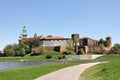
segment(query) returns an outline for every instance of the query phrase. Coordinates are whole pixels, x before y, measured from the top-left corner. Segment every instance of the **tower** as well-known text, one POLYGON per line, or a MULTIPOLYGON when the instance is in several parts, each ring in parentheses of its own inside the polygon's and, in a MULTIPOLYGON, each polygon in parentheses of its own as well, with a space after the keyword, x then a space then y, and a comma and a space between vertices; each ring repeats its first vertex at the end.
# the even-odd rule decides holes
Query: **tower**
POLYGON ((24 25, 22 32, 22 39, 28 38, 27 37, 27 30, 25 26, 24 25))
POLYGON ((106 41, 110 42, 109 43, 109 47, 112 47, 112 41, 110 36, 107 36, 106 39, 106 41))
POLYGON ((72 36, 74 46, 77 45, 79 45, 79 34, 72 34, 71 38, 72 36))
POLYGON ((79 34, 72 34, 72 36, 71 36, 73 40, 73 44, 75 47, 75 52, 78 53, 79 40, 79 34))

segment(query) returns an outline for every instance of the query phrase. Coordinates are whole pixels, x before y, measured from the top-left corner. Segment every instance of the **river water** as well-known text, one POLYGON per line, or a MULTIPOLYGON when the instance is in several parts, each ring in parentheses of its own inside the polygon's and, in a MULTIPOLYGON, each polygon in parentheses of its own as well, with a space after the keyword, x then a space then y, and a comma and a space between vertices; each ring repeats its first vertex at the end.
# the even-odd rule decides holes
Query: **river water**
POLYGON ((40 66, 50 64, 57 64, 61 62, 0 62, 0 70, 6 70, 20 68, 27 67, 36 66, 40 66))

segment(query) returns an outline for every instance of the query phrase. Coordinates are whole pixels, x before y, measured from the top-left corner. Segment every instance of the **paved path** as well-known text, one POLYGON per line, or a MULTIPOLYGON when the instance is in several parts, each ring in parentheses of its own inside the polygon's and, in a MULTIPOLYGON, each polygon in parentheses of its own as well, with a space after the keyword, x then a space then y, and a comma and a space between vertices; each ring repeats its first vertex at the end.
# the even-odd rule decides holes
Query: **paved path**
POLYGON ((98 64, 101 62, 96 62, 94 63, 90 63, 82 64, 70 67, 59 70, 46 75, 38 78, 34 80, 78 80, 79 77, 82 72, 89 67, 90 67, 94 65, 98 64))

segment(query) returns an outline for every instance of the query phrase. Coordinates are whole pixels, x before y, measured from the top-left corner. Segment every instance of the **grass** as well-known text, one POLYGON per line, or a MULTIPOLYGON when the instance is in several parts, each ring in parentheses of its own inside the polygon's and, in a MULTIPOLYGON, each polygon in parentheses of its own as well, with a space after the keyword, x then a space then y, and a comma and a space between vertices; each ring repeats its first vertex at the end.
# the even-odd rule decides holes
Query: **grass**
POLYGON ((120 80, 120 55, 116 56, 112 55, 106 55, 97 59, 98 60, 109 60, 110 62, 109 63, 105 63, 97 65, 87 69, 84 73, 81 74, 81 78, 84 80, 120 80))
POLYGON ((71 66, 79 64, 77 63, 67 63, 65 64, 56 64, 52 65, 38 66, 25 68, 19 69, 10 70, 4 71, 0 71, 0 80, 35 80, 33 79, 37 78, 41 76, 49 73, 57 70, 60 69, 71 66))
POLYGON ((51 61, 58 60, 58 57, 63 55, 61 54, 63 53, 52 51, 48 51, 50 52, 46 52, 41 55, 37 56, 30 56, 29 54, 24 56, 25 57, 0 57, 0 62, 11 62, 22 61, 26 60, 24 61, 51 61), (53 57, 51 59, 47 59, 46 57, 47 55, 51 55, 53 57))

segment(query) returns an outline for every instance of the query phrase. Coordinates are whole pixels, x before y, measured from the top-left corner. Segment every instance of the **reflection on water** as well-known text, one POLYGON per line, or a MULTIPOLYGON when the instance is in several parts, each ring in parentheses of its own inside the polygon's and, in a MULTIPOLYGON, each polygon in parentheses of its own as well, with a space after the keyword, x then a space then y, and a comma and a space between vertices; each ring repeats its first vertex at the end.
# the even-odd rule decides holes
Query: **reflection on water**
POLYGON ((37 66, 40 65, 38 66, 43 65, 52 64, 56 64, 60 62, 0 62, 0 70, 5 70, 18 68, 27 67, 33 66, 37 66))

